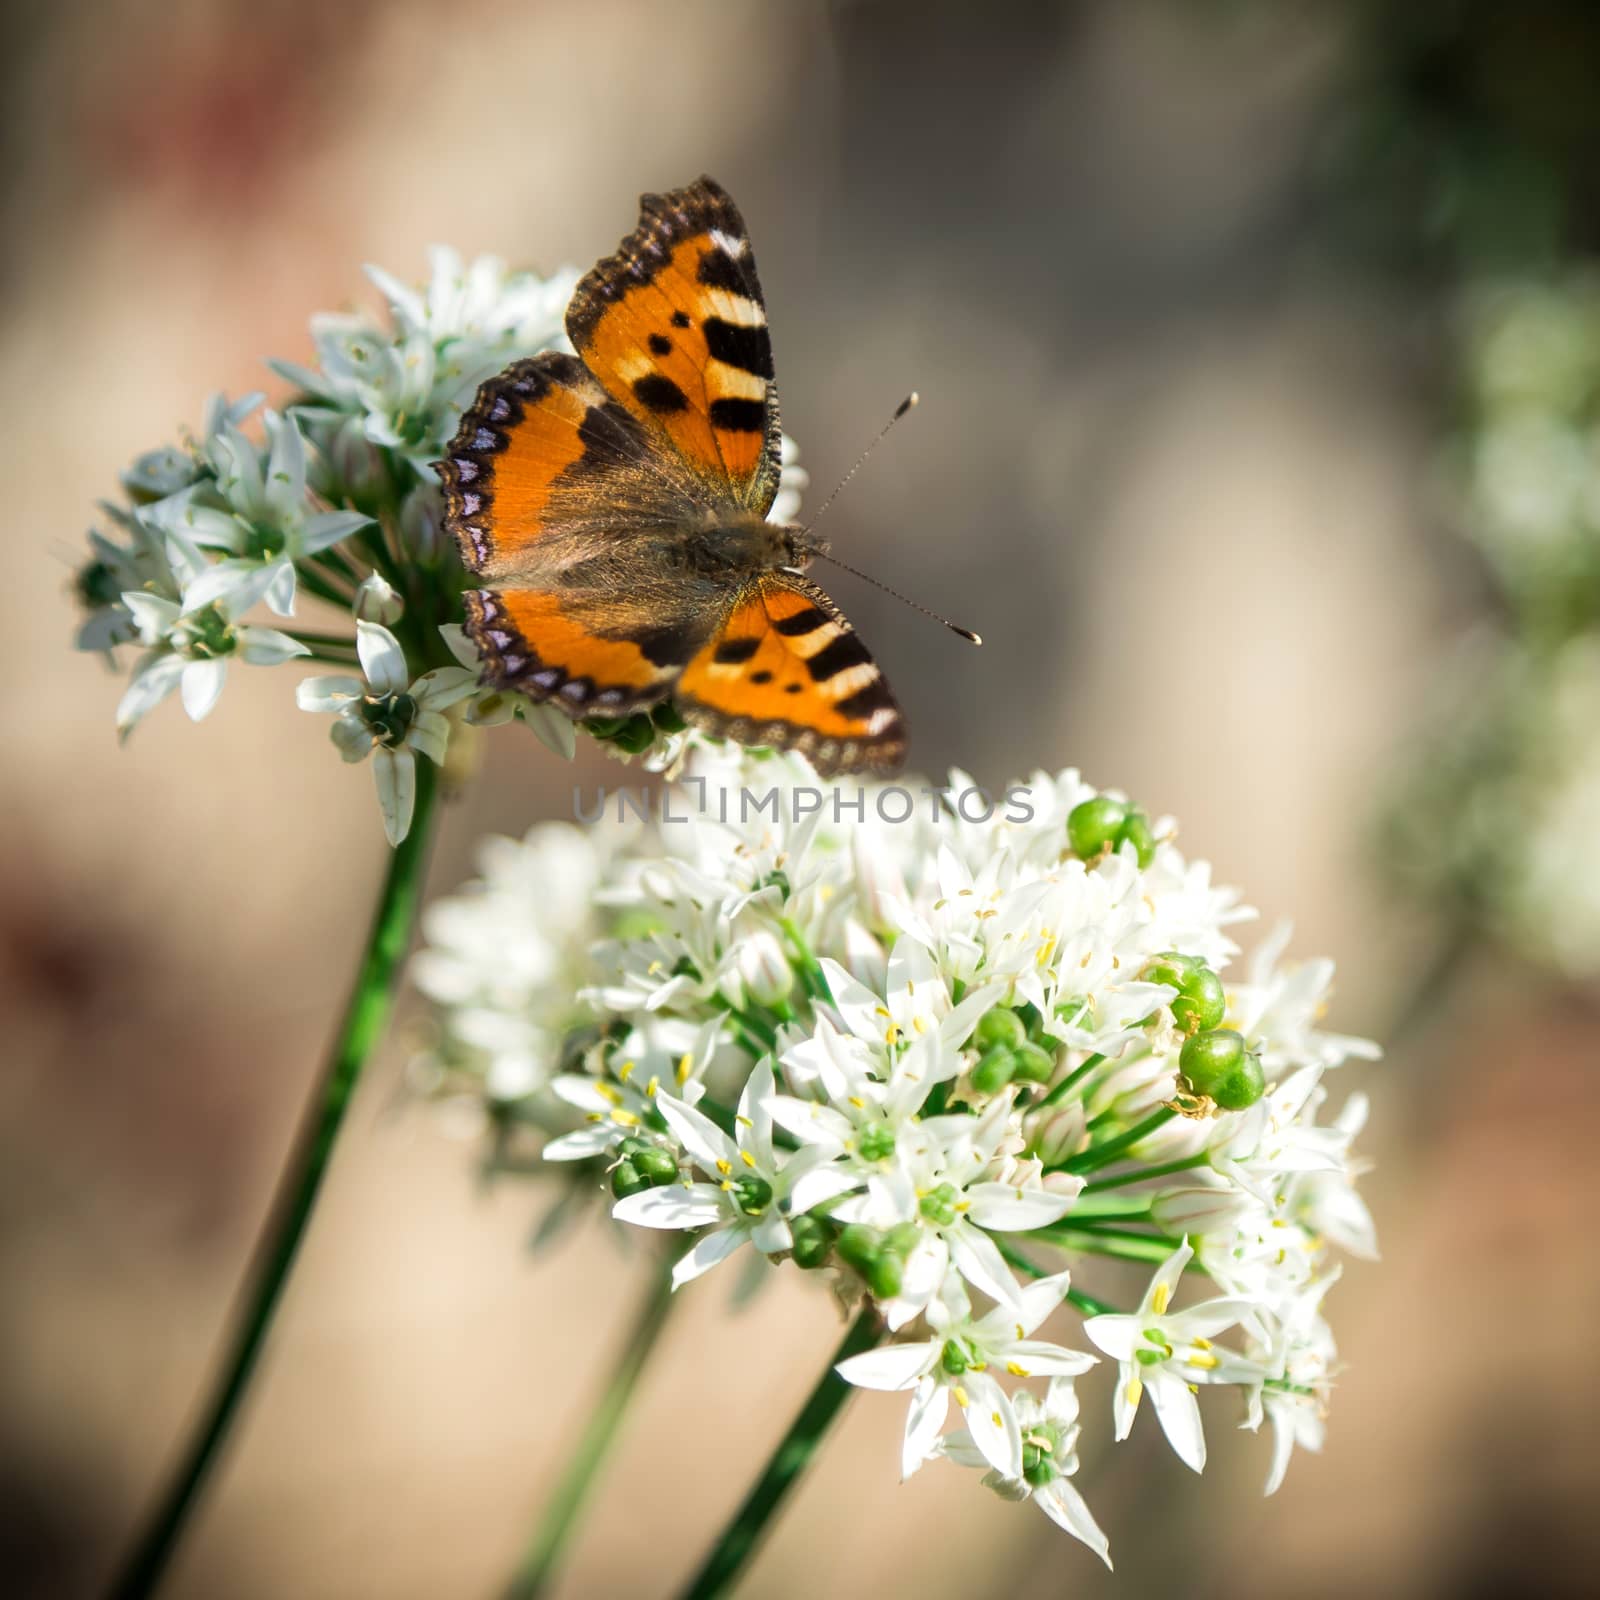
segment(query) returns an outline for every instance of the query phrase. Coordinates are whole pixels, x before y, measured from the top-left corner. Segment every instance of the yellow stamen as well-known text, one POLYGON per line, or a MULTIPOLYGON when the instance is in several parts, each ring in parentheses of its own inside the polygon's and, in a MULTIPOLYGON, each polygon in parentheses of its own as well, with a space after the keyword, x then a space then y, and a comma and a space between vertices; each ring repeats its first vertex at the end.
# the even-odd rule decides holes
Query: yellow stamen
POLYGON ((686 1083, 691 1074, 693 1066, 691 1055, 686 1052, 680 1058, 677 1064, 676 1072, 677 1080, 680 1085, 686 1083))
POLYGON ((969 1404, 969 1398, 964 1387, 956 1384, 953 1389, 953 1394, 958 1406, 965 1410, 969 1404))
POLYGON ((1165 1283, 1161 1283, 1156 1287, 1152 1300, 1151 1309, 1156 1316, 1164 1315, 1170 1300, 1170 1287, 1165 1283))
POLYGON ((1212 1370, 1220 1366, 1220 1359, 1215 1354, 1196 1352, 1187 1358, 1187 1365, 1203 1370, 1212 1370))
POLYGON ((628 1082, 637 1065, 635 1060, 626 1060, 617 1071, 618 1079, 624 1083, 628 1082))
POLYGON ((715 1163, 717 1170, 725 1176, 731 1173, 732 1167, 730 1162, 722 1158, 718 1158, 715 1163))
POLYGON ((1014 1361, 1008 1361, 1005 1368, 1009 1374, 1016 1377, 1025 1378, 1031 1376, 1029 1370, 1014 1361))
POLYGON ((750 1168, 756 1167, 756 1161, 754 1157, 750 1152, 741 1150, 740 1155, 745 1165, 750 1168))
POLYGON ((1130 1407, 1137 1407, 1141 1397, 1143 1387, 1141 1382, 1136 1378, 1128 1383, 1124 1392, 1125 1398, 1130 1407))

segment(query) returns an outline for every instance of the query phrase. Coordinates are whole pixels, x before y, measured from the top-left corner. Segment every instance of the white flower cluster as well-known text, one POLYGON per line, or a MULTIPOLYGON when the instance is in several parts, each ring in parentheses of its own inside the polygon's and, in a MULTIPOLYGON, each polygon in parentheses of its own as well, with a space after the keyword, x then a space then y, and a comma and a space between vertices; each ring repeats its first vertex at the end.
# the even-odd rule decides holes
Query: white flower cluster
POLYGON ((389 325, 362 314, 313 318, 319 363, 314 369, 271 363, 303 390, 284 410, 261 409, 261 395, 211 403, 201 438, 141 455, 123 476, 126 504, 103 506, 111 531, 90 532, 91 556, 75 583, 85 614, 76 642, 81 649, 109 652, 135 642, 141 649, 116 715, 123 736, 175 689, 193 720, 207 716, 221 695, 230 661, 266 666, 301 657, 342 671, 303 682, 297 700, 308 711, 334 711, 333 741, 347 761, 372 754, 386 832, 392 844, 405 836, 413 812, 416 752, 441 763, 456 720, 487 724, 521 719, 562 755, 573 752, 573 726, 561 713, 479 686, 477 655, 461 633, 452 554, 440 545, 442 498, 431 467, 479 382, 515 358, 563 343, 562 316, 576 275, 567 270, 546 281, 485 257, 466 266, 450 251, 437 250, 430 285, 421 293, 372 268, 370 275, 389 301, 389 325), (302 599, 330 608, 340 631, 310 631, 298 621, 302 599), (262 609, 284 622, 281 628, 249 620, 262 609))
POLYGON ((1336 1273, 1333 1249, 1373 1255, 1372 1225, 1353 1188, 1352 1140, 1365 1115, 1359 1096, 1330 1124, 1318 1124, 1327 1071, 1374 1047, 1318 1030, 1332 964, 1282 965, 1278 940, 1236 981, 1229 927, 1250 914, 1171 843, 1172 827, 1064 772, 985 797, 959 772, 943 787, 820 787, 806 763, 692 743, 687 781, 667 793, 654 823, 551 824, 485 849, 482 880, 432 911, 415 977, 440 1008, 439 1069, 453 1086, 476 1072, 497 1123, 512 1115, 551 1133, 543 1154, 608 1187, 620 1221, 693 1236, 673 1275, 683 1285, 744 1248, 828 1275, 844 1296, 880 1311, 889 1341, 840 1365, 854 1384, 909 1393, 902 1472, 938 1456, 982 1468, 1000 1494, 1029 1499, 1104 1557, 1105 1541, 1071 1482, 1079 1420, 1073 1381, 1104 1355, 1119 1363, 1114 1432, 1123 1438, 1146 1394, 1178 1455, 1198 1470, 1205 1457, 1197 1390, 1231 1387, 1249 1427, 1270 1419, 1278 1440, 1268 1490, 1278 1484, 1294 1443, 1316 1449, 1335 1355, 1320 1304, 1336 1273), (1145 1261, 1158 1270, 1137 1310, 1125 1312, 1083 1291, 1068 1264, 1039 1265, 1039 1253, 1145 1261), (1064 1301, 1086 1315, 1081 1347, 1035 1337, 1064 1301), (1187 1285, 1209 1280, 1217 1293, 1195 1300, 1187 1285))

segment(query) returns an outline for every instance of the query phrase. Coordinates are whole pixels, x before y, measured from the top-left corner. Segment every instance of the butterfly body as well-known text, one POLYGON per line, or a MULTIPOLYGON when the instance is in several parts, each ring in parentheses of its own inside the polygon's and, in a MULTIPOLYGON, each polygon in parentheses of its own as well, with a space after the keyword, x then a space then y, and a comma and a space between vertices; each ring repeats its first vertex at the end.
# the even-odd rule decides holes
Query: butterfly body
POLYGON ((685 189, 643 199, 639 228, 580 283, 566 318, 577 356, 551 352, 517 363, 481 388, 441 466, 448 523, 476 586, 465 593, 467 631, 481 651, 486 679, 584 717, 632 713, 671 698, 688 721, 718 736, 805 752, 823 772, 894 768, 905 751, 901 715, 872 658, 836 607, 801 571, 824 545, 804 530, 767 521, 779 483, 781 438, 764 306, 743 221, 722 189, 705 178, 685 189))

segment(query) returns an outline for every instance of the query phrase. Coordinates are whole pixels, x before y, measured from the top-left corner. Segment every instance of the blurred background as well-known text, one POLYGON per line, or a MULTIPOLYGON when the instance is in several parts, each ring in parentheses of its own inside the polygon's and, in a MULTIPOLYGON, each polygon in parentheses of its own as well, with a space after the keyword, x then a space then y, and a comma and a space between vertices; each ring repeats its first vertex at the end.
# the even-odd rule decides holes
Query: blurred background
MULTIPOLYGON (((1330 1306, 1345 1360, 1324 1457, 1297 1456, 1281 1494, 1260 1499, 1269 1446, 1211 1411, 1212 1470, 1194 1481, 1150 1422, 1079 1480, 1110 1535, 1118 1571, 949 1468, 896 1484, 900 1402, 861 1396, 750 1574, 747 1594, 950 1595, 1590 1593, 1597 1548, 1591 1126, 1600 1115, 1600 434, 1599 9, 1576 0, 1299 6, 1135 0, 977 8, 938 3, 420 3, 65 0, 6 10, 0 411, 15 568, 0 592, 7 694, 0 804, 0 1589, 27 1597, 95 1594, 168 1464, 202 1386, 350 971, 383 863, 369 775, 342 766, 278 673, 237 673, 219 712, 197 727, 169 703, 117 748, 117 678, 69 645, 82 534, 130 458, 196 424, 211 390, 283 392, 260 358, 307 358, 309 313, 369 299, 362 263, 421 278, 431 241, 539 267, 586 266, 633 225, 636 194, 713 172, 750 222, 768 296, 786 423, 823 493, 912 386, 924 402, 829 516, 839 554, 986 635, 978 653, 846 576, 831 585, 896 684, 923 771, 958 762, 984 782, 1067 763, 1183 821, 1183 844, 1342 972, 1332 1026, 1386 1041, 1389 1061, 1340 1075, 1373 1095, 1368 1188, 1386 1259, 1349 1268, 1330 1306)), ((400 1094, 411 1016, 364 1083, 248 1412, 174 1575, 173 1596, 488 1596, 519 1553, 644 1280, 598 1227, 532 1254, 540 1193, 476 1181, 474 1149, 400 1094)), ((716 1278, 687 1295, 566 1574, 569 1596, 672 1591, 774 1443, 837 1337, 828 1298, 789 1273, 735 1317, 716 1278)), ((448 814, 430 881, 453 888, 479 835, 569 813, 575 773, 514 728, 491 739, 484 777, 448 814)))

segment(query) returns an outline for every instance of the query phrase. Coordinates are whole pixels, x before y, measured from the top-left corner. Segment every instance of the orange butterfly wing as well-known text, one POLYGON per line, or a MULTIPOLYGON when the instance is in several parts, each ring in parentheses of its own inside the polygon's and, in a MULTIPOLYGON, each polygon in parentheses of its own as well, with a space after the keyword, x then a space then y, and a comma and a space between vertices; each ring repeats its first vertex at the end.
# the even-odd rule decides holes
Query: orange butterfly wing
POLYGON ((708 176, 680 190, 642 197, 639 227, 580 281, 569 308, 566 325, 572 342, 597 379, 640 423, 659 433, 691 471, 743 508, 765 516, 778 490, 781 436, 765 307, 747 230, 733 200, 708 176))
POLYGON ((864 770, 886 773, 898 767, 905 753, 905 732, 900 710, 869 651, 825 592, 804 578, 774 573, 758 578, 739 599, 718 634, 688 662, 674 692, 676 705, 688 721, 710 733, 746 744, 799 750, 824 774, 864 770))
POLYGON ((485 661, 485 680, 559 703, 574 715, 617 714, 657 703, 715 623, 694 600, 643 585, 627 551, 631 531, 683 515, 672 481, 654 469, 648 440, 637 421, 610 398, 576 357, 550 352, 516 364, 482 387, 439 469, 446 497, 446 519, 468 571, 494 585, 465 593, 466 629, 485 661))

